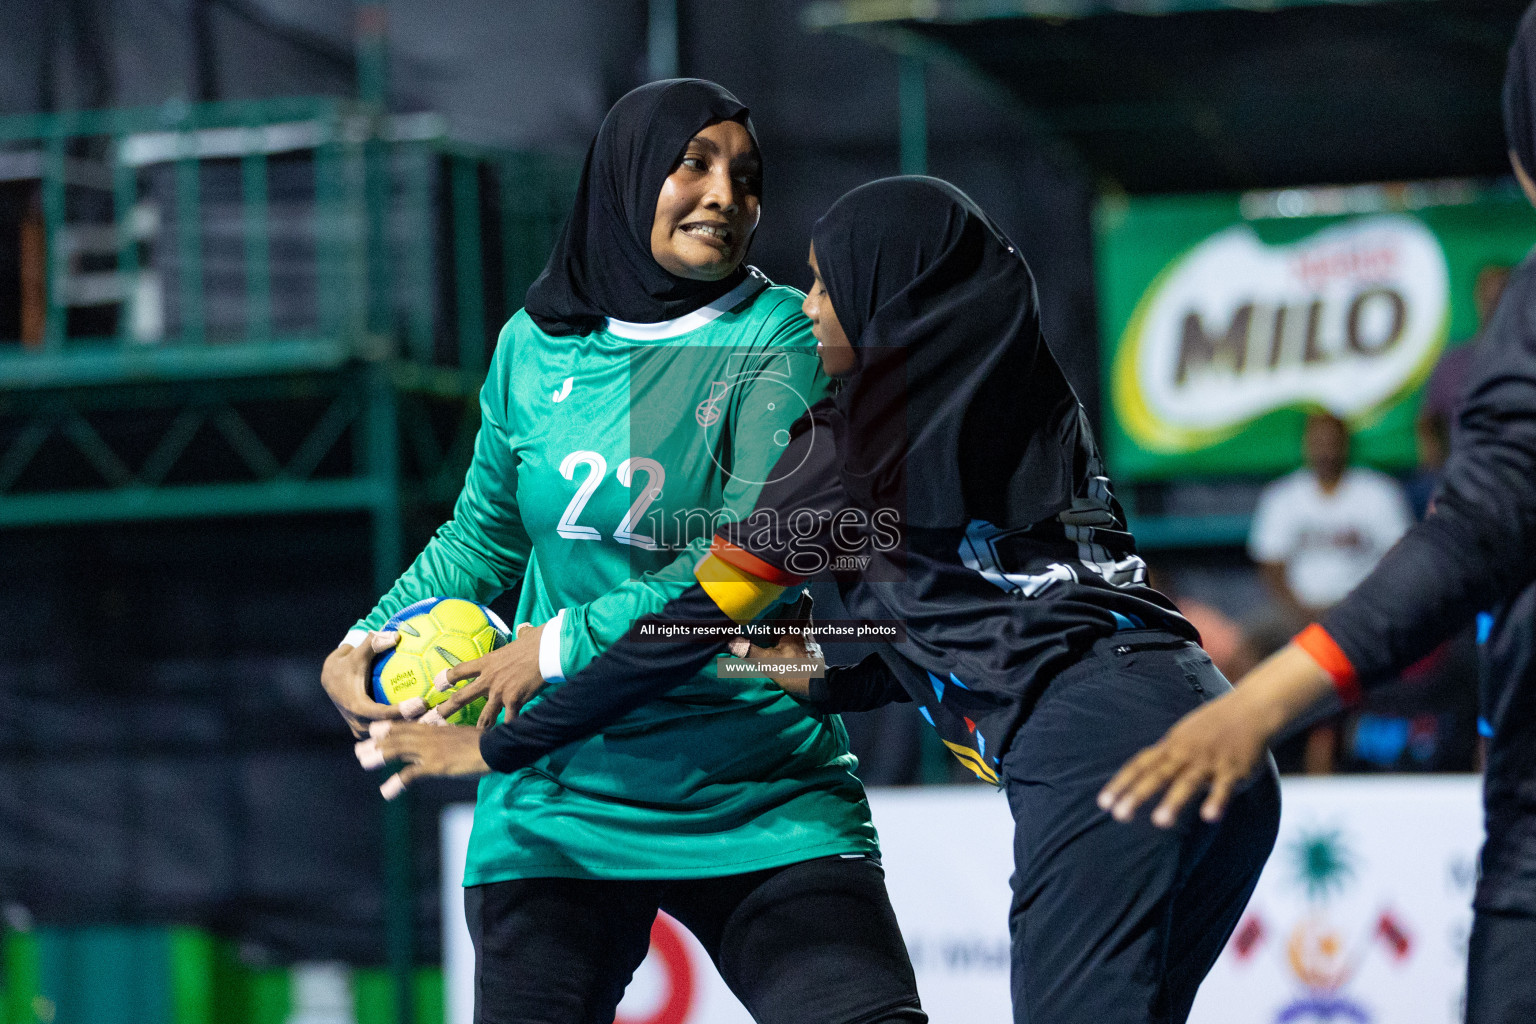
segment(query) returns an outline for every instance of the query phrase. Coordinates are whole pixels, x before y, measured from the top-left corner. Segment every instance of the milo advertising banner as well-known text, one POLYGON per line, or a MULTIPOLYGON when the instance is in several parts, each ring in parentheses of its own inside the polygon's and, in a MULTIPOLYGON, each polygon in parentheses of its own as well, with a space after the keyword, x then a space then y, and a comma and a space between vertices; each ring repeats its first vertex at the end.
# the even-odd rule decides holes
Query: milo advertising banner
POLYGON ((1105 410, 1105 447, 1112 471, 1120 480, 1150 480, 1197 475, 1276 475, 1300 465, 1300 427, 1308 410, 1330 410, 1351 424, 1358 459, 1389 469, 1410 467, 1416 460, 1413 426, 1423 386, 1446 348, 1474 337, 1478 328, 1473 283, 1485 268, 1517 265, 1536 242, 1536 214, 1516 191, 1453 182, 1258 193, 1104 200, 1096 218, 1105 410))

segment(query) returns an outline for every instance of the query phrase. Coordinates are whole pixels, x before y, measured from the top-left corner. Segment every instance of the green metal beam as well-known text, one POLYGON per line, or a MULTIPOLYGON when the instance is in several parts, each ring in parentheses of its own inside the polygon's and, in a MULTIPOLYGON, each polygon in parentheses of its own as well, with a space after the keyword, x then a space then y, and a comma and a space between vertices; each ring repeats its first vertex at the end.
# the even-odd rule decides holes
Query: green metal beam
MULTIPOLYGON (((1120 14, 1151 16, 1226 10, 1265 11, 1314 6, 1365 6, 1404 0, 817 0, 803 8, 801 24, 812 32, 889 22, 959 23, 1012 18, 1071 19, 1120 14)), ((1408 0, 1408 2, 1432 3, 1436 0, 1408 0)))
POLYGON ((345 224, 343 209, 346 197, 343 148, 333 135, 317 149, 315 155, 316 247, 318 295, 318 318, 320 334, 330 337, 342 337, 345 331, 346 311, 349 296, 345 268, 347 255, 342 236, 345 224))
MULTIPOLYGON (((187 380, 148 379, 115 383, 111 386, 70 388, 0 389, 0 416, 35 415, 68 407, 84 412, 106 410, 183 408, 194 405, 227 404, 332 397, 345 392, 362 395, 358 374, 322 369, 310 372, 187 380)), ((399 385, 404 388, 449 398, 474 394, 449 389, 428 387, 430 378, 418 386, 399 385)), ((417 381, 416 375, 407 375, 404 380, 417 381)))
POLYGON ((483 275, 479 177, 477 165, 467 157, 451 157, 451 198, 453 225, 453 259, 458 329, 459 366, 467 370, 484 369, 486 361, 485 293, 483 275))
MULTIPOLYGON (((362 441, 366 448, 363 463, 378 499, 373 508, 373 549, 375 593, 386 594, 404 566, 404 523, 399 497, 398 399, 383 367, 371 367, 367 378, 368 396, 362 441)), ((415 903, 411 794, 405 793, 382 807, 386 899, 384 913, 387 960, 394 981, 394 1024, 412 1024, 414 1016, 415 903)))
POLYGON ((99 343, 89 346, 76 342, 58 354, 0 353, 0 390, 86 386, 139 380, 152 381, 181 380, 262 375, 337 368, 352 355, 345 343, 324 339, 281 340, 261 345, 231 345, 191 349, 138 347, 124 349, 115 344, 99 343))
POLYGON ((177 267, 180 301, 181 342, 187 345, 201 345, 206 341, 204 311, 204 286, 202 260, 201 182, 201 165, 190 152, 189 136, 182 136, 183 154, 176 162, 174 177, 177 267))
POLYGON ((383 340, 392 333, 390 301, 390 258, 388 230, 389 198, 389 152, 381 130, 388 99, 387 12, 383 3, 363 2, 356 4, 356 46, 358 94, 371 124, 363 145, 363 185, 365 201, 366 327, 371 339, 383 340))
POLYGON ((120 158, 122 138, 113 139, 112 148, 114 158, 112 163, 114 219, 118 236, 117 271, 124 290, 124 297, 119 307, 117 343, 125 348, 134 342, 133 310, 137 307, 135 298, 140 268, 139 262, 138 241, 134 229, 135 212, 138 201, 138 182, 136 169, 120 158))
POLYGON ((298 513, 371 509, 392 498, 380 492, 378 482, 368 479, 306 481, 278 480, 254 483, 131 488, 0 496, 0 528, 64 525, 126 521, 298 513))
POLYGON ((61 289, 65 276, 66 265, 63 257, 63 230, 67 214, 67 189, 65 181, 66 137, 60 126, 55 125, 55 131, 48 137, 44 172, 40 188, 45 237, 45 297, 46 313, 43 346, 46 351, 53 352, 61 348, 65 339, 67 309, 61 289))
POLYGON ((899 84, 900 146, 900 168, 903 175, 926 175, 928 171, 928 143, 926 63, 921 56, 914 54, 903 54, 900 59, 899 84))
MULTIPOLYGON (((272 321, 269 206, 268 201, 268 159, 265 152, 254 150, 241 157, 242 194, 245 270, 246 312, 246 339, 266 341, 272 338, 272 321)), ((251 132, 265 132, 264 128, 253 124, 251 132)))
POLYGON ((423 145, 404 148, 407 155, 404 167, 403 200, 409 235, 415 239, 403 260, 413 300, 408 306, 405 329, 408 353, 411 359, 422 365, 431 364, 433 356, 437 300, 434 275, 434 248, 432 241, 436 226, 432 197, 433 153, 423 145))
POLYGON ((174 101, 158 106, 8 115, 0 116, 0 141, 42 139, 57 131, 65 135, 95 134, 108 135, 215 127, 237 127, 247 125, 253 120, 269 123, 330 118, 346 105, 340 101, 322 97, 305 97, 195 104, 174 101))
POLYGON ((1245 514, 1219 514, 1198 516, 1130 516, 1130 525, 1139 549, 1144 551, 1157 550, 1223 547, 1242 547, 1246 542, 1251 524, 1251 517, 1245 514))

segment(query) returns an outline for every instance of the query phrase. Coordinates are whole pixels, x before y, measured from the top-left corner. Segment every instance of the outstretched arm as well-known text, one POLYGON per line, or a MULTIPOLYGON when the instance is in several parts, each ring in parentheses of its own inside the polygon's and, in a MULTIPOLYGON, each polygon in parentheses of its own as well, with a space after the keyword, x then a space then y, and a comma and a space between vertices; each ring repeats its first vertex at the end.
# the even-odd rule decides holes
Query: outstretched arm
POLYGON ((1201 815, 1206 822, 1219 820, 1232 793, 1255 771, 1274 737, 1329 695, 1333 683, 1329 675, 1307 651, 1293 642, 1255 668, 1234 690, 1186 715, 1156 744, 1140 752, 1121 769, 1102 790, 1097 801, 1119 821, 1130 821, 1139 807, 1163 792, 1163 798, 1151 815, 1154 825, 1171 827, 1185 803, 1204 792, 1201 815))
POLYGON ((696 583, 665 605, 660 613, 642 617, 623 638, 577 674, 524 711, 486 731, 480 747, 487 763, 495 770, 512 771, 529 764, 558 747, 596 732, 703 669, 710 661, 723 652, 742 626, 760 616, 797 580, 784 573, 774 583, 744 571, 711 553, 695 568, 696 583), (667 626, 687 625, 687 634, 678 639, 665 639, 667 626))
POLYGON ((1473 384, 1460 412, 1452 452, 1428 517, 1401 538, 1357 589, 1281 651, 1239 681, 1234 692, 1191 712, 1160 741, 1131 760, 1100 793, 1100 805, 1127 821, 1139 805, 1164 792, 1152 820, 1170 825, 1185 801, 1206 790, 1202 814, 1209 821, 1219 817, 1232 790, 1256 765, 1266 742, 1304 715, 1332 690, 1347 704, 1358 701, 1362 688, 1384 681, 1462 628, 1477 612, 1505 602, 1531 584, 1536 548, 1536 262, 1523 266, 1499 305, 1473 369, 1473 384))
MULTIPOLYGON (((695 539, 665 564, 624 581, 585 603, 568 605, 524 639, 481 657, 452 667, 434 681, 440 691, 465 682, 437 708, 437 716, 447 718, 478 699, 486 698, 477 724, 489 728, 504 711, 510 718, 549 683, 568 681, 626 635, 643 617, 660 613, 694 582, 694 569, 710 550, 710 536, 695 539)), ((744 372, 733 386, 726 450, 718 454, 719 465, 731 467, 723 482, 717 521, 741 521, 752 512, 765 480, 774 477, 776 462, 789 454, 773 439, 792 430, 798 417, 792 403, 773 401, 786 387, 813 400, 828 387, 814 354, 808 321, 797 314, 779 321, 779 326, 755 348, 744 349, 739 360, 744 372)), ((642 421, 658 413, 670 420, 674 410, 630 411, 642 421)), ((665 471, 655 466, 662 476, 648 479, 659 489, 665 471)), ((634 481, 647 480, 647 469, 634 481)))
POLYGON ((493 727, 469 729, 382 723, 356 750, 365 767, 379 767, 388 759, 408 760, 411 766, 381 787, 386 798, 396 796, 413 777, 438 774, 477 774, 489 770, 510 772, 526 766, 559 747, 593 733, 694 675, 723 651, 745 623, 752 621, 778 599, 788 585, 766 582, 710 554, 696 568, 697 583, 666 604, 658 614, 644 616, 600 657, 535 703, 493 727), (687 627, 679 638, 667 639, 668 628, 687 627), (478 752, 472 757, 467 746, 473 736, 478 752))
POLYGON ((541 700, 484 732, 479 744, 482 756, 490 769, 508 773, 528 765, 561 746, 598 731, 702 670, 723 651, 737 624, 712 601, 701 586, 694 585, 665 605, 661 613, 643 616, 625 637, 562 685, 549 690, 541 700), (647 632, 679 621, 713 628, 720 638, 713 640, 696 638, 705 628, 682 640, 648 640, 647 632))
POLYGON ((822 678, 809 680, 806 698, 820 710, 829 713, 868 711, 895 702, 910 702, 912 698, 892 673, 883 657, 877 653, 871 654, 855 665, 828 668, 822 678))
POLYGON ((511 772, 528 765, 561 746, 591 734, 695 674, 724 649, 735 624, 719 610, 700 586, 693 586, 665 606, 662 613, 646 616, 623 638, 570 680, 546 693, 541 700, 494 726, 451 727, 422 723, 374 723, 370 737, 356 745, 356 755, 365 768, 379 768, 390 760, 406 761, 408 766, 385 782, 380 791, 391 800, 417 777, 444 775, 478 775, 490 771, 511 772), (719 641, 693 639, 642 641, 648 629, 682 621, 704 627, 719 625, 719 641))

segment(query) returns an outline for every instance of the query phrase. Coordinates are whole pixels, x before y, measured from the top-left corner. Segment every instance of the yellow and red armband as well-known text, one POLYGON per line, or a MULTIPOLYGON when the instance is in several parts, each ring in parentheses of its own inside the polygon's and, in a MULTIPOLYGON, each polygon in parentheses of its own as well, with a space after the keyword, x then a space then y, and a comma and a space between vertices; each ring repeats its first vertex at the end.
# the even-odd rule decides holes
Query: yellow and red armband
POLYGON ((777 568, 717 536, 710 551, 696 566, 694 573, 701 587, 720 610, 735 622, 744 624, 753 620, 778 598, 787 587, 801 582, 800 578, 777 568))

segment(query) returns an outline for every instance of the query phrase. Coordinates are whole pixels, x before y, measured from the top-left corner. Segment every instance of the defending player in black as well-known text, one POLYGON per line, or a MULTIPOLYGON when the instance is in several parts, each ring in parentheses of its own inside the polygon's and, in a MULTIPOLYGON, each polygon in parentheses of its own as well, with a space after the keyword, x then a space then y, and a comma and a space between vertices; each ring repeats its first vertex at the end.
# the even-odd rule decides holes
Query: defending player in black
MULTIPOLYGON (((693 587, 575 677, 482 737, 480 751, 490 769, 508 771, 658 695, 681 673, 716 658, 738 623, 749 622, 803 578, 835 564, 864 564, 838 576, 845 604, 861 620, 898 620, 907 635, 856 667, 830 671, 812 694, 808 713, 866 708, 892 700, 912 701, 967 767, 1005 790, 1017 823, 1011 912, 1015 1021, 1106 1024, 1185 1021, 1197 989, 1239 917, 1275 838, 1279 796, 1272 769, 1235 796, 1229 816, 1214 825, 1186 815, 1170 830, 1120 827, 1095 807, 1092 797, 1124 759, 1187 712, 1229 689, 1198 645, 1196 632, 1146 580, 1080 406, 1041 336, 1032 275, 1014 247, 964 194, 935 178, 903 177, 863 185, 840 200, 816 226, 811 257, 818 281, 806 302, 827 371, 844 376, 842 389, 798 422, 775 474, 748 520, 720 531, 693 587), (686 621, 715 630, 716 640, 647 641, 659 626, 686 621)), ((393 731, 381 744, 387 753, 426 762, 419 747, 393 731)))
MULTIPOLYGON (((1246 677, 1233 695, 1199 710, 1126 765, 1102 794, 1103 805, 1129 821, 1139 805, 1165 791, 1153 820, 1169 821, 1190 798, 1205 792, 1203 817, 1220 818, 1229 789, 1248 774, 1270 739, 1333 692, 1347 703, 1358 700, 1362 687, 1386 681, 1468 624, 1481 610, 1494 610, 1485 650, 1480 722, 1488 744, 1485 779, 1486 838, 1474 901, 1475 918, 1470 947, 1466 1019, 1471 1024, 1525 1024, 1536 1018, 1536 749, 1536 255, 1516 270, 1481 343, 1452 440, 1451 453, 1427 519, 1404 537, 1348 598, 1246 677)), ((1514 171, 1531 202, 1536 199, 1536 10, 1526 11, 1511 51, 1504 90, 1506 132, 1514 171)))

